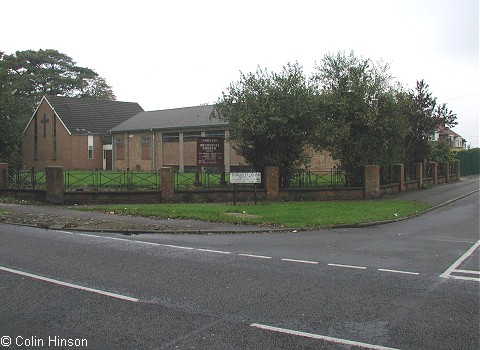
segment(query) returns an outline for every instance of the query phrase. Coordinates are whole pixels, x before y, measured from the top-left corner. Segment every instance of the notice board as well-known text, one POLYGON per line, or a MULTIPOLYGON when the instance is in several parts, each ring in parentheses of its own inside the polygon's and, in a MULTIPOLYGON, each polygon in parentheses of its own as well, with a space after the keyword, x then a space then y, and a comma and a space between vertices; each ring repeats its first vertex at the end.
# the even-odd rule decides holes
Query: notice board
POLYGON ((197 167, 224 167, 224 137, 197 137, 197 167))

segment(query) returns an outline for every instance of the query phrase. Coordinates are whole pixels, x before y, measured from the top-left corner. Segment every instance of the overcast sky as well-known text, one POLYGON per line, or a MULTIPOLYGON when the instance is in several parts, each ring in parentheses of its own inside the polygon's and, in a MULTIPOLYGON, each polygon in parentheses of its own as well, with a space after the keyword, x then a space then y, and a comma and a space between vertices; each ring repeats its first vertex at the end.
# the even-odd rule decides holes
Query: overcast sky
POLYGON ((146 111, 190 106, 216 102, 231 82, 239 80, 239 71, 246 73, 255 71, 257 66, 278 72, 288 62, 299 61, 308 76, 326 53, 354 51, 356 55, 376 61, 382 60, 391 64, 391 72, 405 87, 414 88, 416 80, 423 79, 430 85, 430 91, 457 114, 459 125, 453 129, 465 138, 472 147, 479 147, 479 107, 480 93, 479 48, 479 9, 478 0, 261 0, 230 1, 226 0, 126 1, 85 0, 79 1, 52 0, 45 2, 34 0, 2 1, 0 49, 8 54, 24 50, 55 49, 70 56, 80 66, 91 68, 107 80, 119 100, 138 102, 146 111))

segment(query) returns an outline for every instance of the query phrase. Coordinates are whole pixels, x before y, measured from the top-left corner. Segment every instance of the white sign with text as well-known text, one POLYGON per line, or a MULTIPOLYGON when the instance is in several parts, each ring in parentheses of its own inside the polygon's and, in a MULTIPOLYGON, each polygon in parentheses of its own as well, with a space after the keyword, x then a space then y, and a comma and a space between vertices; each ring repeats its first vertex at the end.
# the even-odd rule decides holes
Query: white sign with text
POLYGON ((253 172, 251 173, 230 173, 230 183, 233 184, 240 184, 238 183, 245 184, 250 184, 261 183, 261 173, 259 172, 253 172))

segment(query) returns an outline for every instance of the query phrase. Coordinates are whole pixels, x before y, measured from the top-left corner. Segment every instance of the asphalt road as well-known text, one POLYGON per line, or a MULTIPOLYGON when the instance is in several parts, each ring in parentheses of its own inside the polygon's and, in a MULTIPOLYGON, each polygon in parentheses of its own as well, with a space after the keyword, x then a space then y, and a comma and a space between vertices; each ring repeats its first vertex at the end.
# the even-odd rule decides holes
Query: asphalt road
POLYGON ((413 219, 370 228, 325 230, 293 233, 193 235, 169 235, 165 234, 125 236, 112 234, 57 231, 0 224, 0 348, 10 342, 9 349, 33 348, 37 349, 74 348, 99 349, 474 349, 480 346, 479 297, 480 293, 479 242, 479 196, 477 192, 462 199, 413 219))

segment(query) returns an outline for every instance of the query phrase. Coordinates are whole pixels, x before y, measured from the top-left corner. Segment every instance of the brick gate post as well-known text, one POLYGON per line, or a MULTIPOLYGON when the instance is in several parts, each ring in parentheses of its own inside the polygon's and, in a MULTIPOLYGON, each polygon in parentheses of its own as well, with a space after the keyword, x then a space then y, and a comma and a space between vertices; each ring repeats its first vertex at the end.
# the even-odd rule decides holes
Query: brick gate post
POLYGON ((162 202, 174 202, 174 195, 175 177, 175 173, 173 168, 169 167, 162 167, 161 170, 161 196, 162 202))
POLYGON ((270 201, 274 201, 278 200, 279 196, 279 168, 275 166, 268 166, 264 168, 265 177, 266 199, 270 201))
POLYGON ((405 177, 404 164, 395 164, 394 167, 395 177, 394 181, 397 183, 399 183, 399 192, 404 192, 405 190, 405 177))
POLYGON ((364 170, 364 199, 374 199, 379 198, 380 194, 380 167, 376 165, 365 165, 364 170))
POLYGON ((429 162, 428 165, 430 167, 431 175, 433 178, 433 185, 437 185, 438 183, 438 166, 437 162, 429 162))
POLYGON ((46 202, 52 204, 64 204, 64 174, 62 166, 49 166, 45 168, 46 184, 46 202))
POLYGON ((419 182, 419 186, 418 190, 421 190, 423 187, 423 163, 414 163, 415 168, 415 172, 418 180, 419 182))
POLYGON ((445 174, 446 180, 445 180, 447 183, 450 182, 450 164, 449 162, 445 162, 445 174))

